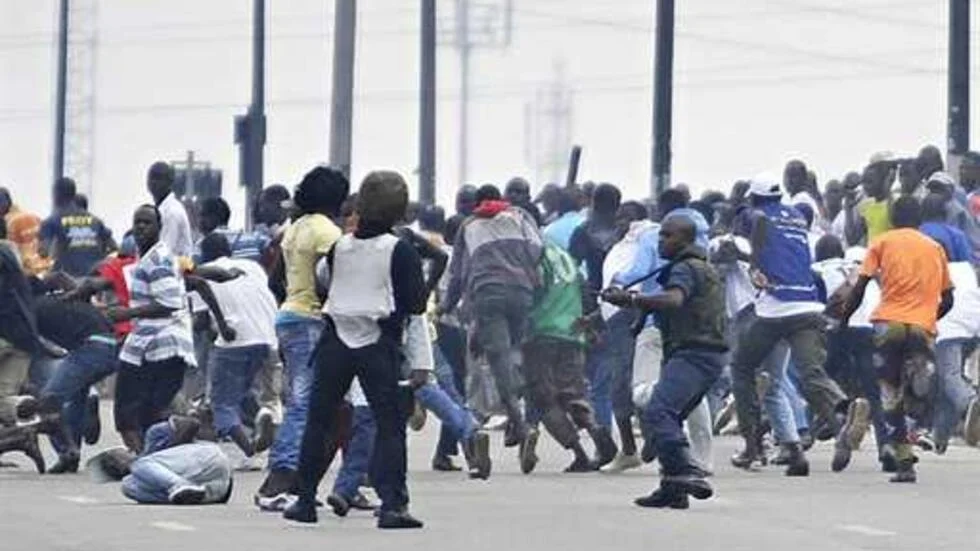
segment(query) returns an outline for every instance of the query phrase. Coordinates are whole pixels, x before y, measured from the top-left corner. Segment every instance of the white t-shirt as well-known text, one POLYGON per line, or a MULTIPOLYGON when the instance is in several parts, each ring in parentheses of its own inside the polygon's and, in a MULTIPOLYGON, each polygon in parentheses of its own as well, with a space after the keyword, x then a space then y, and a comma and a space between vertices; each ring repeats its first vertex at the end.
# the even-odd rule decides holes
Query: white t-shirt
POLYGON ((192 256, 194 252, 194 245, 189 221, 184 206, 171 192, 158 206, 162 224, 159 239, 164 242, 175 256, 192 256))
POLYGON ((228 324, 237 333, 235 341, 227 342, 219 335, 214 343, 218 347, 240 347, 254 345, 267 345, 276 349, 275 319, 277 312, 276 300, 268 288, 268 281, 266 273, 256 262, 245 259, 236 259, 224 257, 204 265, 217 267, 226 270, 237 269, 243 271, 245 275, 223 283, 208 282, 228 324))
POLYGON ((971 338, 980 336, 980 290, 978 286, 976 274, 969 262, 958 262, 949 264, 950 277, 954 286, 953 292, 954 300, 952 309, 941 319, 937 323, 938 341, 961 338, 971 338))
MULTIPOLYGON (((629 269, 633 263, 639 243, 639 236, 648 229, 657 225, 653 222, 646 220, 631 222, 630 228, 624 237, 612 247, 606 256, 603 265, 603 288, 610 288, 614 276, 629 269)), ((608 320, 621 309, 603 301, 600 305, 601 314, 604 320, 608 320)), ((639 285, 633 287, 638 290, 639 285)))
MULTIPOLYGON (((823 280, 828 298, 832 295, 848 280, 856 280, 860 262, 849 258, 831 258, 813 264, 812 269, 818 273, 823 280)), ((869 329, 872 325, 870 319, 872 313, 880 300, 880 290, 876 282, 872 280, 867 285, 862 303, 852 316, 848 326, 854 328, 865 327, 869 329)))
MULTIPOLYGON (((749 264, 742 261, 737 261, 733 263, 720 264, 715 267, 724 278, 725 284, 726 312, 730 320, 746 307, 754 302, 757 292, 751 281, 749 264)), ((709 252, 713 254, 719 250, 723 242, 732 241, 740 252, 747 255, 751 254, 751 245, 749 241, 742 237, 731 235, 713 237, 709 243, 709 252)))

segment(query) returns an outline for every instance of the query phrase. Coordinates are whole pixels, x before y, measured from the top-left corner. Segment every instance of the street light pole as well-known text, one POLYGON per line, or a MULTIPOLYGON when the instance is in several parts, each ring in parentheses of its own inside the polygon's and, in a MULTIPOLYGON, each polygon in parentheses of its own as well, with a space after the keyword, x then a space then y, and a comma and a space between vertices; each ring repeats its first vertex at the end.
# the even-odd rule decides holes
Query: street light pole
POLYGON ((53 182, 64 176, 67 100, 67 80, 69 17, 69 0, 59 0, 59 16, 56 86, 53 170, 53 182))
POLYGON ((419 199, 422 204, 434 204, 436 200, 435 167, 436 108, 436 0, 422 0, 421 7, 420 113, 419 148, 419 199))
POLYGON ((656 11, 655 61, 653 125, 653 140, 651 186, 651 191, 656 197, 670 186, 671 176, 672 98, 673 57, 674 43, 674 0, 658 0, 656 11))
POLYGON ((356 0, 335 0, 334 42, 331 109, 330 143, 330 164, 350 178, 351 159, 354 70, 355 52, 356 0))
POLYGON ((948 135, 947 152, 951 166, 955 164, 961 156, 969 150, 970 77, 970 0, 950 0, 949 9, 949 58, 948 81, 948 135))

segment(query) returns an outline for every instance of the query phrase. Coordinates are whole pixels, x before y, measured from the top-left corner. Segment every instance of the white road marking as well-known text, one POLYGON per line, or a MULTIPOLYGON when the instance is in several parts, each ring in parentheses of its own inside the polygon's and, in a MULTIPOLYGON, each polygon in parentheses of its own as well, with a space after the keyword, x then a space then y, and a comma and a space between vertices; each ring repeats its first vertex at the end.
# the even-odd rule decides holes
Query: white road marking
POLYGON ((73 503, 80 504, 92 504, 99 503, 97 499, 85 496, 57 496, 60 500, 73 503))
POLYGON ((196 531, 196 527, 178 522, 164 521, 151 522, 151 526, 164 530, 178 532, 189 532, 196 531))
POLYGON ((863 535, 867 536, 880 537, 894 536, 898 535, 896 532, 884 530, 864 525, 841 525, 836 528, 841 530, 863 535))

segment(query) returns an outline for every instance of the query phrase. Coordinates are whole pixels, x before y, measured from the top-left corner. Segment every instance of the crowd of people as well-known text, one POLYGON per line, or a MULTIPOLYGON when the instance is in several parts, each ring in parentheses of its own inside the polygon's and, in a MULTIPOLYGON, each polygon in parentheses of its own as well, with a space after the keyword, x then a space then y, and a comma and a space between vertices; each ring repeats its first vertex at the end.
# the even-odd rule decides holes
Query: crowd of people
POLYGON ((966 369, 979 334, 977 266, 980 261, 980 160, 968 154, 953 177, 936 147, 925 147, 912 159, 876 153, 865 168, 819 187, 814 172, 798 159, 787 163, 781 178, 764 174, 734 184, 728 195, 711 189, 696 199, 680 184, 647 201, 625 200, 613 184, 546 185, 533 197, 528 181, 515 177, 504 186, 460 187, 451 217, 440 206, 412 204, 405 179, 394 171, 371 172, 354 193, 341 171, 316 166, 291 191, 282 185, 264 189, 253 208, 254 229, 231 229, 229 205, 218 197, 187 205, 174 195, 174 169, 158 162, 146 172, 150 201, 134 209, 131 229, 117 242, 67 177, 53 184, 53 214, 45 220, 18 207, 9 189, 0 192, 0 452, 24 451, 42 473, 73 473, 82 468, 80 448, 100 440, 99 395, 112 380, 114 424, 124 445, 95 455, 86 466, 100 480, 121 480, 124 496, 141 503, 227 503, 235 467, 216 442, 233 442, 247 462, 267 471, 253 503, 296 522, 316 522, 320 481, 340 451, 341 464, 325 503, 338 515, 374 510, 379 528, 420 528, 408 507, 406 428, 420 430, 430 414, 442 424, 430 468, 484 481, 492 475, 489 428, 500 418, 504 446, 515 450, 523 474, 535 471, 541 427, 570 455, 566 473, 621 472, 659 461, 660 480, 653 492, 634 501, 641 507, 684 509, 713 495, 713 437, 728 430, 741 435, 745 445, 729 462, 742 470, 781 464, 787 476, 809 476, 808 450, 819 441, 833 441, 832 472, 845 470, 871 428, 881 469, 896 483, 916 482, 916 447, 943 454, 957 435, 974 447, 980 440, 980 402, 966 369), (59 459, 47 468, 37 435, 47 435, 59 459), (373 487, 379 505, 361 491, 373 487))

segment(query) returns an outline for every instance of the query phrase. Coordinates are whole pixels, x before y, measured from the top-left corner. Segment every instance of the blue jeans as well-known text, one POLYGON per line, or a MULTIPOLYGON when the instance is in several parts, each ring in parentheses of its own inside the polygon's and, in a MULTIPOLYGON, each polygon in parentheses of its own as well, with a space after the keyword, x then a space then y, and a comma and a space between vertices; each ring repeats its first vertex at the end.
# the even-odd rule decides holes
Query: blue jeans
POLYGON ((684 349, 673 353, 663 366, 652 396, 643 413, 644 434, 649 434, 653 441, 665 476, 684 474, 692 466, 688 450, 689 442, 683 430, 683 422, 701 402, 707 392, 716 381, 727 361, 725 354, 707 351, 684 349))
POLYGON ((415 396, 419 403, 441 420, 443 428, 449 431, 449 436, 455 440, 467 440, 476 430, 476 423, 472 416, 467 409, 452 399, 448 393, 438 384, 431 381, 415 390, 415 396))
MULTIPOLYGON (((439 346, 435 346, 433 350, 435 365, 435 375, 439 385, 450 399, 461 407, 466 408, 465 400, 459 391, 454 370, 439 346)), ((441 456, 453 456, 457 454, 457 444, 458 440, 453 431, 447 424, 443 423, 440 432, 440 436, 437 444, 436 455, 441 456)))
POLYGON ((789 380, 787 372, 789 361, 789 347, 781 341, 772 351, 763 363, 762 369, 770 375, 771 384, 763 398, 763 406, 772 426, 775 439, 780 443, 795 443, 800 441, 798 430, 797 421, 788 391, 796 392, 789 380))
POLYGON ((351 437, 344 451, 342 465, 334 482, 333 493, 350 501, 356 496, 363 477, 368 474, 373 454, 377 428, 370 406, 355 406, 353 409, 351 437))
POLYGON ((236 427, 241 426, 240 405, 250 391, 255 376, 263 366, 269 354, 269 345, 251 345, 238 347, 214 347, 210 352, 207 370, 211 388, 211 403, 214 416, 214 428, 219 437, 228 436, 236 427))
POLYGON ((99 341, 88 341, 73 351, 60 362, 47 381, 42 391, 42 398, 56 400, 62 404, 62 421, 67 428, 70 442, 64 442, 58 437, 52 437, 52 445, 59 454, 80 446, 85 419, 87 395, 89 387, 115 372, 118 366, 117 345, 99 341))
POLYGON ((277 321, 276 327, 280 348, 285 360, 284 370, 286 375, 289 393, 285 416, 269 455, 269 469, 274 470, 296 471, 298 464, 303 432, 307 423, 311 391, 314 379, 313 354, 324 328, 324 320, 317 318, 302 319, 292 318, 287 321, 277 321))
POLYGON ((636 340, 632 333, 632 325, 635 317, 629 311, 620 311, 607 321, 606 342, 606 352, 609 371, 611 408, 617 419, 631 419, 635 409, 632 392, 634 354, 636 346, 636 340))
POLYGON ((612 392, 612 361, 610 355, 610 347, 607 341, 610 337, 609 330, 603 329, 600 334, 601 341, 589 349, 586 359, 586 374, 589 384, 589 400, 593 408, 598 425, 611 429, 613 415, 612 392))
POLYGON ((936 369, 936 391, 934 429, 937 442, 948 442, 957 424, 963 417, 972 400, 977 399, 977 394, 963 377, 964 348, 970 343, 972 339, 951 339, 938 342, 935 347, 936 369))

